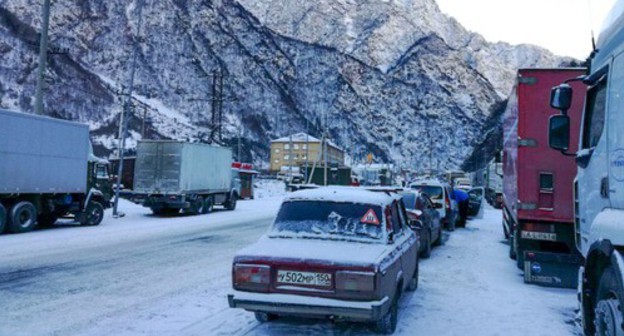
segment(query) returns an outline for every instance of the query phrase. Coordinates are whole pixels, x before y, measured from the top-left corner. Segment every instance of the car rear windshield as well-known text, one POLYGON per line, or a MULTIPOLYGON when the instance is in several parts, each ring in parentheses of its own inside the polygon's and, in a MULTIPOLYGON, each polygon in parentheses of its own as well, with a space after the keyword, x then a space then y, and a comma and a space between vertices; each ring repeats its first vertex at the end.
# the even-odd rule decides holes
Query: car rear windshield
POLYGON ((293 201, 283 203, 279 211, 272 229, 271 235, 286 236, 294 236, 343 240, 356 240, 379 241, 383 238, 382 211, 380 206, 375 205, 318 201, 293 201))
POLYGON ((431 199, 435 200, 442 199, 443 197, 443 189, 440 187, 435 186, 417 185, 412 185, 411 188, 414 189, 419 190, 424 193, 428 195, 431 199))

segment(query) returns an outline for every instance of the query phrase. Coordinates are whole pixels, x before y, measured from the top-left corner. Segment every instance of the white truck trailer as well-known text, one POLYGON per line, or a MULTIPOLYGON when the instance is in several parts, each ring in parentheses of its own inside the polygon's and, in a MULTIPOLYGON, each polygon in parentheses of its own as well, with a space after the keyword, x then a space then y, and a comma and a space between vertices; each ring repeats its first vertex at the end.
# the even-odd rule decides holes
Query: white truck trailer
POLYGON ((232 151, 228 148, 204 144, 175 141, 150 140, 138 142, 135 166, 134 188, 132 199, 135 203, 148 207, 157 215, 176 214, 181 210, 187 213, 196 215, 211 212, 215 205, 220 205, 229 210, 234 210, 239 196, 237 191, 232 184, 231 166, 232 162, 232 151))

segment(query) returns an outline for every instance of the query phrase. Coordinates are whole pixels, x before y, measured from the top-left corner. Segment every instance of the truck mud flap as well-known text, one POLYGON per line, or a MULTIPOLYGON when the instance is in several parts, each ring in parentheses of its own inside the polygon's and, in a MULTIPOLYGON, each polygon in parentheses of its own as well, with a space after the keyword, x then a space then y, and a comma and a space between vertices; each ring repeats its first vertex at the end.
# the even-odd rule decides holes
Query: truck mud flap
POLYGON ((578 270, 582 263, 582 258, 576 254, 571 254, 544 252, 528 251, 524 251, 524 283, 534 284, 547 287, 568 288, 576 288, 578 279, 578 270))

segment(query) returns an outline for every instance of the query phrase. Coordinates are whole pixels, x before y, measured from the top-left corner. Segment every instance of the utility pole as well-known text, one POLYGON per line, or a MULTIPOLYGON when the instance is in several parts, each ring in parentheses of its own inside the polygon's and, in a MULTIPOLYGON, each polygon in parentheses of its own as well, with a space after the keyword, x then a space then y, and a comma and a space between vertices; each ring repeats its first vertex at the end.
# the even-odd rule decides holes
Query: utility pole
MULTIPOLYGON (((123 216, 118 213, 118 205, 120 194, 120 188, 124 162, 124 158, 125 140, 127 133, 129 114, 128 110, 130 106, 132 98, 136 67, 138 48, 137 42, 133 43, 133 52, 130 75, 130 81, 127 94, 122 109, 126 113, 120 121, 122 124, 122 135, 119 141, 119 163, 117 175, 117 179, 114 204, 113 209, 113 217, 116 218, 123 216)), ((143 0, 138 0, 138 23, 136 36, 138 41, 140 35, 142 23, 142 18, 143 0)))
POLYGON ((36 89, 35 104, 35 114, 39 115, 43 115, 43 97, 44 75, 47 63, 48 41, 48 34, 50 11, 50 0, 44 0, 42 16, 42 29, 40 39, 38 73, 36 89))
POLYGON ((305 172, 304 177, 305 175, 305 180, 303 181, 307 181, 308 179, 309 157, 308 159, 309 151, 309 121, 306 117, 306 145, 305 143, 306 148, 305 155, 306 159, 305 164, 305 172))
POLYGON ((242 126, 241 129, 239 132, 238 136, 237 151, 237 160, 240 162, 242 162, 241 155, 241 144, 242 126))
POLYGON ((145 139, 145 124, 146 120, 147 108, 146 106, 143 106, 142 127, 141 128, 141 138, 144 139, 145 139))
POLYGON ((293 166, 293 147, 292 128, 289 137, 289 183, 292 183, 293 179, 293 174, 292 170, 293 166))

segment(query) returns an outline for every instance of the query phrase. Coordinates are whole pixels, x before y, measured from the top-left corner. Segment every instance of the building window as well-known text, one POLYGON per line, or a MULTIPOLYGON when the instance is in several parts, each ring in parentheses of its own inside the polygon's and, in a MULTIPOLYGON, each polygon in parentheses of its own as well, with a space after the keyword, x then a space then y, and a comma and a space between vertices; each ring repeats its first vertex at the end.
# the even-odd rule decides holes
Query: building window
POLYGON ((275 159, 274 162, 276 164, 280 163, 279 162, 279 159, 275 159))
POLYGON ((303 144, 302 147, 302 149, 305 149, 303 150, 307 149, 307 144, 303 144))
POLYGON ((285 155, 284 156, 284 160, 289 160, 290 158, 291 157, 287 154, 285 155))
POLYGON ((277 148, 273 151, 276 153, 280 153, 280 149, 278 148, 277 148))
POLYGON ((289 144, 285 144, 284 147, 284 149, 288 150, 289 148, 290 150, 290 145, 289 144))
POLYGON ((299 144, 294 144, 294 149, 297 150, 299 149, 299 144))

